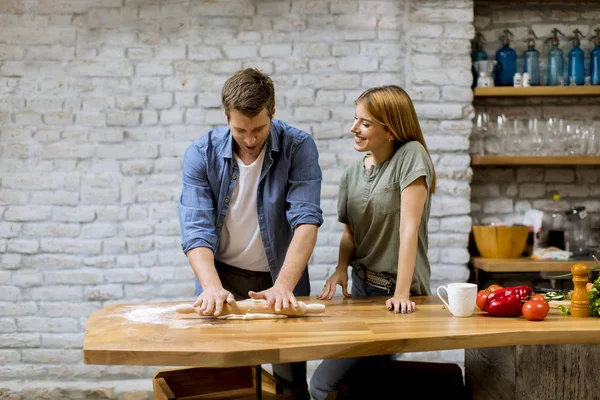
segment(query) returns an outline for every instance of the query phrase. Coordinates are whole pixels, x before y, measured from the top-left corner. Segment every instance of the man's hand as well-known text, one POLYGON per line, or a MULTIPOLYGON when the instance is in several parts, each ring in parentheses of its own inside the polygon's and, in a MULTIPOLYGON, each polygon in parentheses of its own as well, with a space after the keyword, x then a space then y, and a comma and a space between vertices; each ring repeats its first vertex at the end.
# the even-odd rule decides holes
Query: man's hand
POLYGON ((222 287, 211 287, 205 288, 193 305, 195 307, 200 307, 200 312, 205 315, 210 315, 219 316, 222 311, 224 303, 233 304, 235 301, 233 295, 222 287))
POLYGON ((410 300, 408 295, 402 295, 394 294, 394 297, 390 298, 386 301, 386 305, 387 309, 396 313, 400 313, 404 314, 407 313, 411 313, 415 311, 415 303, 410 300))
POLYGON ((316 297, 319 299, 331 299, 335 294, 337 285, 341 286, 344 297, 351 297, 347 290, 348 281, 348 277, 347 266, 345 269, 337 268, 333 274, 328 278, 323 288, 321 293, 316 297))
POLYGON ((250 291, 248 294, 252 299, 259 300, 266 300, 265 309, 267 309, 273 306, 276 312, 281 312, 282 309, 289 309, 290 305, 296 310, 299 306, 299 305, 292 291, 284 286, 276 283, 274 286, 266 290, 259 292, 250 291))

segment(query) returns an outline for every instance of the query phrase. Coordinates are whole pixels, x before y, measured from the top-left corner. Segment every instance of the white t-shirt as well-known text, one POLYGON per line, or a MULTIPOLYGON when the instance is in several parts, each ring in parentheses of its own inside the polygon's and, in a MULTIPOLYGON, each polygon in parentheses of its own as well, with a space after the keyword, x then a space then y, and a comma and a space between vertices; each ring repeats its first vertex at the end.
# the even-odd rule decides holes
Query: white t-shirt
POLYGON ((219 253, 219 261, 238 268, 246 270, 268 272, 269 268, 259 228, 257 210, 257 191, 267 145, 263 149, 253 164, 245 165, 234 152, 239 169, 239 177, 233 192, 220 236, 219 253))

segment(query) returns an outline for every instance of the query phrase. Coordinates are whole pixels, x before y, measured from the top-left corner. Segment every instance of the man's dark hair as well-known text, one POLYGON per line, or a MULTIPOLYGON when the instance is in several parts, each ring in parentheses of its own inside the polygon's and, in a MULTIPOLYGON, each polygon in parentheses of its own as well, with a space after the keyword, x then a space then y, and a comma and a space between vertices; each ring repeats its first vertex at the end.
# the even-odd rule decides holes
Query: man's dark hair
POLYGON ((262 109, 266 109, 268 116, 272 117, 274 112, 275 102, 274 85, 270 77, 253 68, 249 68, 239 71, 229 78, 225 83, 222 90, 222 102, 227 117, 229 120, 231 111, 235 110, 250 118, 254 117, 260 113, 262 109))

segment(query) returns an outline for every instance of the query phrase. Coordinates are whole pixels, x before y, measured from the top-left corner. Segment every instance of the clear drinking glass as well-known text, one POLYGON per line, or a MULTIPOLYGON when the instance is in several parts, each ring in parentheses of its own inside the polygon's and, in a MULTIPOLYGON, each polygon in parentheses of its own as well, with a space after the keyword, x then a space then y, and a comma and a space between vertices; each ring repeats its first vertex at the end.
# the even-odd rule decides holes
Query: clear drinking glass
POLYGON ((485 154, 485 141, 487 137, 489 128, 489 116, 486 110, 481 110, 477 112, 475 117, 474 128, 471 136, 470 145, 470 150, 471 154, 481 155, 485 154))

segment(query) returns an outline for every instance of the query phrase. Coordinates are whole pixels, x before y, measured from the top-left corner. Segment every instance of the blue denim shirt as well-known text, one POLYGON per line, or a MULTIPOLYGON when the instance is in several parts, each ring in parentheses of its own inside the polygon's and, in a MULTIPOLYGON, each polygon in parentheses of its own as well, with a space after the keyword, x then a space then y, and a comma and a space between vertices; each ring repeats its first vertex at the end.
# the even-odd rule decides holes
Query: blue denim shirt
MULTIPOLYGON (((295 227, 301 224, 312 224, 320 226, 323 222, 320 198, 322 175, 318 160, 318 150, 310 134, 273 119, 257 192, 257 213, 260 232, 271 274, 275 281, 282 267, 295 227)), ((192 143, 185 152, 182 175, 182 191, 179 202, 179 212, 182 247, 184 254, 195 247, 208 247, 214 252, 215 259, 219 260, 219 240, 225 217, 239 174, 239 168, 233 156, 233 138, 227 125, 212 130, 192 143)), ((294 292, 297 295, 310 295, 308 269, 305 270, 294 292)))

